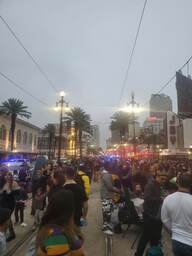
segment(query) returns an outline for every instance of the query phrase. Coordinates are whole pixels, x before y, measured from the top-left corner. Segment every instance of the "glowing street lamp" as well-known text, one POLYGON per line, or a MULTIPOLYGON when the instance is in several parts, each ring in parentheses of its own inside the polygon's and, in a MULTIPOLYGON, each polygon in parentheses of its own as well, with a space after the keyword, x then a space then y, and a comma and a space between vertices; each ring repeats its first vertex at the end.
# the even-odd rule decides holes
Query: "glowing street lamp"
POLYGON ((134 154, 135 157, 136 155, 136 128, 135 123, 136 125, 135 119, 135 115, 142 112, 143 110, 139 104, 135 101, 134 93, 132 93, 131 100, 127 105, 126 107, 121 110, 124 111, 124 112, 132 114, 133 122, 133 142, 134 150, 133 148, 134 154))
POLYGON ((63 91, 60 92, 60 97, 65 97, 66 95, 67 94, 63 91))
POLYGON ((66 108, 69 112, 70 110, 68 104, 64 99, 64 96, 67 94, 63 91, 60 92, 60 97, 61 97, 59 101, 55 103, 57 104, 56 105, 55 110, 58 111, 60 110, 60 123, 59 132, 58 149, 58 162, 60 161, 61 153, 62 138, 63 122, 63 111, 66 111, 66 108), (65 104, 65 109, 64 107, 65 104))

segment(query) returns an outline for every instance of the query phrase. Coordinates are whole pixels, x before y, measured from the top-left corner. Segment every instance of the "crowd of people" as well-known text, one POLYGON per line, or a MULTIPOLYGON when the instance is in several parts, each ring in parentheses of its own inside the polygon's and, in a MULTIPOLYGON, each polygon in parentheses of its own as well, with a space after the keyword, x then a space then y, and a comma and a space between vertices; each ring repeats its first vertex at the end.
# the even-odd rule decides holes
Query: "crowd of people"
POLYGON ((135 255, 140 256, 144 255, 147 244, 150 243, 150 247, 147 252, 147 255, 163 255, 163 250, 161 242, 163 224, 168 232, 172 234, 172 242, 173 252, 175 256, 188 256, 192 255, 192 217, 191 213, 192 205, 192 174, 191 161, 181 160, 141 160, 127 161, 123 160, 121 161, 109 161, 105 163, 101 178, 101 192, 103 215, 104 222, 103 229, 107 234, 113 234, 113 232, 122 232, 121 227, 121 221, 129 226, 135 224, 141 227, 141 234, 135 255), (115 205, 119 206, 118 216, 119 220, 115 223, 114 220, 113 211, 116 207, 115 205), (122 203, 124 203, 122 208, 122 203))
POLYGON ((33 229, 37 231, 37 235, 32 246, 29 249, 29 255, 73 255, 84 256, 83 246, 84 238, 81 232, 81 227, 87 224, 88 202, 91 191, 91 182, 99 182, 102 206, 103 218, 103 224, 102 229, 104 233, 111 235, 122 232, 122 224, 138 224, 141 229, 141 234, 135 254, 137 256, 142 256, 149 242, 151 247, 148 250, 148 255, 163 255, 163 250, 161 242, 163 225, 172 236, 173 251, 175 256, 185 256, 192 255, 192 194, 192 162, 188 160, 162 160, 158 159, 148 160, 140 160, 110 159, 102 157, 98 158, 87 158, 79 160, 73 159, 64 163, 54 164, 51 162, 44 164, 34 170, 32 177, 29 180, 24 169, 16 179, 8 170, 0 171, 0 255, 6 252, 6 243, 15 237, 14 225, 20 224, 25 228, 25 205, 30 196, 32 200, 31 209, 31 215, 34 216, 34 222, 33 229), (12 222, 11 216, 15 218, 15 223, 12 222), (122 219, 125 219, 127 223, 123 223, 122 219))
POLYGON ((41 243, 37 245, 36 252, 34 255, 49 255, 50 249, 52 254, 55 249, 56 253, 50 255, 58 255, 58 248, 60 248, 61 255, 65 255, 70 249, 73 253, 80 252, 74 255, 83 255, 81 245, 83 241, 80 229, 81 226, 86 225, 87 221, 86 218, 88 210, 88 202, 90 191, 90 184, 93 174, 93 163, 87 160, 79 161, 74 160, 61 164, 54 164, 51 162, 44 164, 34 170, 31 178, 29 180, 23 166, 17 177, 16 177, 5 168, 1 168, 0 177, 0 233, 2 224, 2 233, 0 237, 0 256, 6 251, 6 241, 9 242, 16 237, 14 226, 19 225, 26 228, 27 224, 24 222, 26 202, 30 196, 32 201, 31 208, 31 215, 34 216, 34 221, 33 230, 39 230, 38 235, 38 242, 40 237, 45 236, 41 243), (61 237, 57 235, 59 228, 61 235, 63 232, 63 237, 56 247, 49 244, 48 248, 44 247, 44 242, 49 241, 53 239, 55 244, 58 237, 59 241, 61 237), (15 223, 12 222, 11 217, 15 217, 15 223), (49 237, 50 232, 54 233, 49 237), (4 214, 5 210, 9 212, 4 214), (62 244, 65 239, 66 243, 62 244), (46 235, 47 231, 48 238, 46 235), (62 222, 64 226, 61 225, 62 222), (68 245, 66 244, 68 240, 68 245))

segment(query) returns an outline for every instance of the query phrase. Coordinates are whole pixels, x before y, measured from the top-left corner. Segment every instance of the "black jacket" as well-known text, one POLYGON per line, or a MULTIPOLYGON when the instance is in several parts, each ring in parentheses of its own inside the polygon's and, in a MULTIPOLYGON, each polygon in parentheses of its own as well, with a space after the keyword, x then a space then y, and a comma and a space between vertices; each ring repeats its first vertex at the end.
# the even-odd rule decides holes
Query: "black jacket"
POLYGON ((162 205, 161 192, 160 184, 155 181, 149 181, 145 187, 144 194, 144 213, 150 217, 153 218, 160 218, 159 213, 160 215, 161 205, 162 205))

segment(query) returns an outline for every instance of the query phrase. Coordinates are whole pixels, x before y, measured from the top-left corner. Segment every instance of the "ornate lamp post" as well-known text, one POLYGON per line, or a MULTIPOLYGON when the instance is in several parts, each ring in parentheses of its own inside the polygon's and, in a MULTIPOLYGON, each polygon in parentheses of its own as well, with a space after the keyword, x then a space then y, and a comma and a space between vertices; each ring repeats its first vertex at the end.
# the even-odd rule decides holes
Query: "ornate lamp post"
POLYGON ((131 100, 123 110, 122 108, 122 110, 131 114, 132 115, 133 125, 133 149, 134 157, 135 157, 137 153, 136 140, 136 114, 140 113, 142 110, 140 106, 135 100, 134 93, 132 93, 131 98, 131 100))
POLYGON ((60 118, 59 131, 58 148, 58 162, 60 162, 61 155, 62 139, 63 123, 63 119, 64 107, 67 108, 68 108, 68 103, 64 100, 65 92, 63 91, 60 92, 60 97, 61 97, 59 101, 56 102, 56 109, 59 110, 60 110, 60 118))

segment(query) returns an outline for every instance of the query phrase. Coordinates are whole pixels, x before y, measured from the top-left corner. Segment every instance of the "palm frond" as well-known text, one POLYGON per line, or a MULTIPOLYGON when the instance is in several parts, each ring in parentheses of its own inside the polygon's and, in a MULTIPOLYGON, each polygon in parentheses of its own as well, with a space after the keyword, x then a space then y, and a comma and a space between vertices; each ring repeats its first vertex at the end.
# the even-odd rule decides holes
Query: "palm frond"
POLYGON ((3 113, 9 115, 15 114, 14 115, 23 117, 28 118, 32 117, 31 116, 31 112, 27 111, 28 107, 24 105, 23 106, 24 102, 18 99, 14 98, 10 98, 6 101, 2 102, 2 105, 0 107, 0 113, 3 113))

